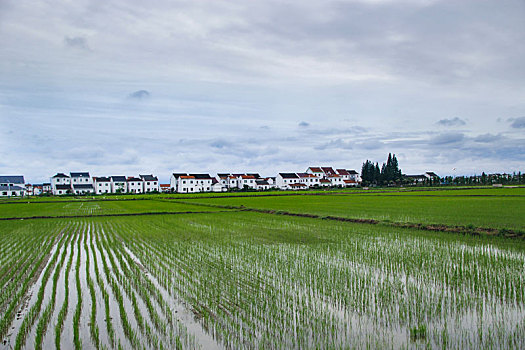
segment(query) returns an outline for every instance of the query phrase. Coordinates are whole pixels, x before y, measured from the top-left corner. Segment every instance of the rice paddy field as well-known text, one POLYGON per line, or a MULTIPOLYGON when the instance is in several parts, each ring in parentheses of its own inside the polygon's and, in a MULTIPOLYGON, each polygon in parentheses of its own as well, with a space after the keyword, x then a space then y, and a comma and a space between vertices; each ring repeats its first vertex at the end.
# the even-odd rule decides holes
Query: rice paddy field
POLYGON ((376 348, 525 349, 525 289, 524 188, 413 194, 343 194, 249 198, 156 199, 140 201, 94 201, 0 204, 0 349, 275 349, 376 348), (476 235, 395 226, 400 222, 486 227, 505 230, 513 235, 485 234, 476 235), (347 218, 375 218, 375 223, 326 220, 325 216, 347 218), (318 215, 314 217, 282 216, 282 211, 318 215), (271 210, 258 212, 249 208, 271 210))

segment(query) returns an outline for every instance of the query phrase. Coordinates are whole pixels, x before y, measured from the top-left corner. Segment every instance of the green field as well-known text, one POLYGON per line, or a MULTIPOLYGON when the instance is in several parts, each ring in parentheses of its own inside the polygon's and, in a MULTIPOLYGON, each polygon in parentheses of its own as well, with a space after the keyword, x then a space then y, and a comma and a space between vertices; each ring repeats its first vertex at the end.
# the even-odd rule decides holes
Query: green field
POLYGON ((12 218, 10 217, 24 218, 38 216, 79 216, 102 215, 131 214, 169 212, 179 212, 214 211, 221 210, 219 209, 210 207, 206 208, 200 206, 189 204, 182 204, 174 202, 151 200, 122 200, 120 201, 82 201, 66 202, 62 201, 41 203, 40 202, 20 203, 9 203, 0 205, 0 218, 12 218))
POLYGON ((435 223, 446 225, 474 225, 499 229, 523 230, 524 189, 481 189, 439 193, 313 195, 200 199, 171 200, 89 201, 11 204, 0 204, 0 217, 25 219, 0 220, 0 349, 107 349, 246 348, 251 349, 330 348, 380 348, 523 349, 525 345, 525 240, 519 235, 508 238, 488 234, 472 235, 396 227, 394 222, 435 223), (380 223, 372 224, 323 220, 322 216, 380 219, 380 223), (318 214, 318 218, 277 215, 279 211, 318 214), (241 206, 271 210, 264 213, 221 208, 241 206), (65 218, 27 219, 40 216, 72 216, 65 218), (139 214, 158 213, 144 216, 108 216, 119 214, 139 214))
POLYGON ((229 206, 243 206, 249 208, 266 209, 287 211, 295 213, 305 213, 326 216, 337 216, 358 219, 371 219, 394 222, 454 225, 470 225, 493 228, 503 228, 521 230, 525 230, 525 188, 510 189, 468 190, 415 192, 405 193, 385 193, 311 196, 259 197, 203 199, 197 199, 185 202, 229 206))

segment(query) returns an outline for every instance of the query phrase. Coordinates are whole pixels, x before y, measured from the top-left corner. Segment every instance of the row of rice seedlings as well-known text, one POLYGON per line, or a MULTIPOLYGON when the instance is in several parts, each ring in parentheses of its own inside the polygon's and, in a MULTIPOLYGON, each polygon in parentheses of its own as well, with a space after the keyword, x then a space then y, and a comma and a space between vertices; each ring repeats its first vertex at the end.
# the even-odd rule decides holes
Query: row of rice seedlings
POLYGON ((57 247, 55 252, 45 268, 42 279, 40 288, 38 292, 37 299, 35 303, 28 312, 21 324, 16 338, 14 349, 21 349, 25 344, 26 338, 38 316, 40 312, 44 295, 45 288, 48 280, 60 254, 60 250, 66 238, 66 235, 62 235, 59 242, 57 243, 57 247))
MULTIPOLYGON (((159 331, 165 334, 166 330, 166 324, 160 317, 160 316, 156 311, 152 301, 150 299, 150 294, 160 305, 164 305, 165 302, 160 294, 158 290, 144 274, 144 272, 139 268, 130 255, 128 251, 124 248, 123 244, 119 244, 114 235, 114 229, 109 231, 114 241, 118 243, 114 245, 114 251, 119 254, 115 254, 124 274, 124 275, 130 277, 130 279, 139 293, 146 305, 151 318, 159 331)), ((171 313, 165 315, 168 320, 170 319, 171 313)))
POLYGON ((77 296, 77 302, 74 315, 73 316, 73 337, 74 345, 75 349, 82 349, 82 343, 80 337, 80 321, 82 306, 82 292, 80 278, 81 254, 81 241, 85 233, 81 231, 79 237, 77 241, 77 258, 75 268, 75 276, 77 296))
MULTIPOLYGON (((130 251, 122 244, 118 245, 119 252, 118 256, 124 257, 126 264, 136 277, 138 276, 136 287, 147 306, 148 311, 156 326, 157 330, 161 329, 164 334, 170 339, 170 347, 177 346, 182 343, 182 338, 186 345, 191 347, 195 345, 195 339, 188 335, 186 327, 175 319, 171 307, 162 295, 159 289, 147 276, 145 272, 138 267, 133 256, 130 255, 130 251), (161 310, 163 316, 166 320, 166 325, 157 312, 155 307, 150 299, 150 294, 161 310), (169 336, 166 332, 169 324, 169 336)), ((110 232, 114 235, 115 231, 124 233, 133 228, 119 226, 117 229, 113 223, 110 232)), ((133 247, 135 243, 129 240, 127 234, 120 234, 118 239, 133 247)), ((135 256, 141 256, 144 252, 141 246, 135 250, 135 256)))
POLYGON ((72 239, 70 243, 70 254, 66 268, 65 272, 65 276, 64 283, 65 291, 64 300, 61 308, 58 314, 57 319, 54 330, 55 334, 55 345, 57 350, 61 350, 61 336, 63 329, 64 324, 67 314, 69 306, 69 277, 73 262, 73 258, 74 246, 76 242, 79 238, 79 233, 76 229, 72 239))
POLYGON ((115 331, 113 325, 111 321, 109 295, 106 289, 100 273, 98 264, 96 256, 96 252, 94 244, 94 240, 96 235, 95 229, 93 229, 90 238, 90 246, 94 256, 94 264, 95 278, 97 282, 99 290, 100 290, 104 301, 104 310, 105 314, 106 330, 108 334, 109 341, 111 346, 115 348, 115 331))
POLYGON ((16 265, 8 265, 9 272, 5 274, 3 281, 2 292, 0 296, 0 310, 2 310, 9 301, 11 301, 13 294, 16 293, 26 277, 26 273, 30 271, 37 259, 39 259, 41 251, 40 247, 42 246, 45 248, 50 245, 53 240, 50 236, 42 243, 42 236, 39 234, 37 239, 35 234, 35 239, 33 242, 29 242, 27 235, 25 240, 20 240, 30 249, 25 249, 24 253, 20 253, 21 259, 16 265))
POLYGON ((67 234, 67 238, 64 247, 60 260, 55 269, 55 272, 53 276, 53 281, 51 298, 48 304, 42 313, 36 329, 35 343, 34 345, 35 349, 42 349, 42 342, 53 312, 55 307, 56 299, 57 285, 59 276, 63 265, 67 255, 67 247, 71 239, 71 235, 67 234))
POLYGON ((17 275, 13 279, 6 288, 2 289, 1 297, 4 298, 2 304, 3 311, 0 321, 0 338, 5 337, 15 316, 16 308, 19 306, 22 299, 26 294, 37 272, 51 252, 55 241, 55 238, 59 231, 58 227, 55 232, 47 237, 43 243, 36 241, 34 245, 28 247, 27 251, 33 252, 28 257, 28 263, 23 267, 21 271, 17 271, 17 275))
MULTIPOLYGON (((2 235, 0 245, 0 289, 4 290, 7 286, 7 282, 11 284, 12 277, 20 271, 28 262, 27 256, 35 252, 33 249, 27 249, 28 247, 32 247, 38 244, 42 244, 46 236, 50 236, 48 232, 42 232, 34 231, 30 235, 26 232, 30 230, 30 227, 23 225, 14 230, 10 231, 8 236, 2 235)), ((3 304, 0 298, 0 309, 3 304)))
POLYGON ((157 337, 140 311, 139 301, 132 284, 134 284, 137 291, 137 283, 133 283, 136 278, 137 277, 129 272, 129 268, 126 262, 122 258, 121 254, 118 254, 115 250, 118 242, 113 239, 110 243, 107 239, 111 234, 106 233, 106 238, 103 242, 107 252, 109 260, 112 266, 117 267, 113 271, 123 289, 130 300, 132 305, 135 318, 139 329, 145 336, 151 346, 155 348, 163 347, 162 345, 157 337))
POLYGON ((140 348, 140 342, 135 331, 131 325, 129 320, 127 314, 124 304, 124 298, 121 290, 119 284, 115 280, 115 278, 111 275, 116 272, 110 269, 108 264, 106 260, 106 253, 104 249, 101 241, 100 234, 97 234, 97 238, 96 243, 98 250, 100 253, 104 272, 110 286, 117 301, 123 330, 124 334, 134 348, 140 348))
MULTIPOLYGON (((412 271, 409 279, 406 270, 411 271, 408 269, 394 271, 397 263, 392 264, 392 257, 396 258, 397 254, 390 254, 390 256, 381 256, 375 261, 369 261, 367 265, 357 265, 349 264, 347 270, 346 274, 353 277, 353 285, 346 284, 344 274, 337 274, 339 270, 338 263, 332 267, 326 264, 327 262, 338 261, 333 259, 333 252, 328 251, 324 253, 321 250, 318 255, 315 251, 305 254, 304 250, 290 255, 289 247, 284 246, 283 250, 280 254, 282 262, 270 261, 267 267, 278 266, 280 270, 284 270, 283 277, 278 279, 279 284, 283 281, 290 280, 290 276, 296 275, 300 280, 304 280, 309 283, 313 282, 305 280, 309 277, 313 280, 315 294, 311 296, 316 298, 311 301, 321 298, 328 298, 335 305, 339 305, 335 309, 345 309, 350 308, 354 310, 360 310, 366 315, 378 315, 373 318, 380 321, 386 317, 392 320, 400 319, 400 315, 406 314, 410 317, 405 321, 407 325, 423 321, 424 322, 428 321, 428 316, 420 317, 433 309, 427 307, 421 308, 421 305, 426 305, 430 301, 434 301, 435 296, 433 296, 431 291, 438 281, 429 280, 424 274, 427 270, 431 272, 435 270, 433 268, 429 270, 428 267, 420 266, 412 271), (408 312, 405 311, 401 313, 395 307, 391 312, 388 310, 389 305, 395 305, 404 298, 407 292, 409 293, 408 299, 412 302, 404 307, 408 312), (400 273, 406 277, 404 283, 398 286, 392 284, 400 273), (357 297, 343 298, 343 292, 349 290, 357 297), (372 269, 367 268, 364 274, 358 271, 364 266, 372 267, 372 269), (300 257, 303 256, 313 261, 310 263, 300 257), (387 291, 390 286, 396 286, 393 290, 387 291), (425 293, 431 293, 423 298, 422 291, 425 293), (417 309, 421 309, 425 310, 422 315, 417 309), (377 266, 385 266, 386 264, 387 268, 377 268, 377 266), (297 260, 297 264, 292 263, 297 260), (399 291, 404 292, 399 295, 399 291), (384 301, 379 303, 380 299, 384 301), (303 267, 302 271, 299 267, 303 267), (389 311, 385 314, 385 310, 389 311)), ((416 252, 420 251, 419 255, 423 257, 423 261, 427 261, 432 262, 432 258, 426 254, 434 249, 433 242, 428 242, 420 246, 425 250, 417 248, 416 252)), ((374 248, 380 247, 382 251, 393 248, 391 242, 378 242, 374 248)), ((359 256, 350 250, 351 254, 343 257, 342 261, 356 261, 359 256)), ((462 295, 469 296, 468 290, 461 289, 452 294, 455 300, 462 295)), ((336 251, 344 251, 348 248, 355 248, 350 245, 335 246, 336 251)), ((378 249, 368 249, 369 257, 375 257, 374 252, 378 249)), ((447 313, 452 312, 453 308, 458 305, 453 302, 448 309, 447 313)), ((403 250, 414 252, 413 247, 407 246, 403 250)), ((234 257, 245 254, 244 252, 233 252, 234 257)), ((516 272, 508 274, 510 279, 516 278, 516 272)), ((443 266, 438 262, 428 264, 429 266, 443 266)), ((441 298, 451 298, 446 294, 440 295, 435 295, 441 298)), ((522 285, 518 276, 515 284, 518 286, 522 285)), ((268 252, 260 252, 262 256, 268 256, 268 252)), ((447 252, 447 246, 438 251, 447 252)), ((255 258, 255 262, 260 259, 256 256, 252 257, 248 256, 248 258, 255 258)), ((469 280, 470 277, 463 275, 463 280, 469 280)), ((468 308, 471 304, 465 303, 464 308, 468 308)), ((246 259, 246 266, 250 266, 248 259, 246 259)), ((517 293, 514 287, 514 292, 509 294, 513 295, 517 293)), ((512 288, 512 284, 507 283, 503 286, 508 285, 512 288)), ((269 255, 270 260, 276 258, 269 255)), ((198 276, 191 276, 194 278, 201 278, 198 276)), ((356 247, 362 245, 356 243, 356 247)), ((330 327, 330 322, 326 324, 330 327)), ((245 270, 243 273, 250 272, 245 270)), ((384 320, 380 323, 385 324, 384 320)), ((467 272, 470 267, 467 266, 467 272)), ((201 302, 206 299, 200 299, 201 302)))
POLYGON ((13 288, 8 289, 17 292, 12 292, 4 290, 2 291, 10 298, 6 300, 10 303, 5 310, 0 321, 0 338, 2 338, 6 335, 15 316, 16 308, 19 306, 22 299, 26 294, 31 285, 32 282, 40 268, 53 249, 54 236, 50 237, 48 244, 44 244, 42 252, 37 249, 40 247, 34 247, 35 254, 32 261, 32 265, 28 264, 12 283, 13 288), (26 271, 31 269, 26 275, 26 271), (21 278, 25 278, 23 282, 21 278))
MULTIPOLYGON (((99 329, 97 325, 96 314, 96 295, 95 290, 94 283, 90 275, 90 256, 88 248, 88 237, 84 238, 84 250, 86 254, 86 277, 88 288, 90 292, 91 301, 90 324, 89 322, 90 334, 93 342, 97 350, 101 348, 101 343, 99 335, 99 329)), ((88 235, 92 237, 92 233, 88 235)), ((89 232, 91 228, 90 226, 89 232)))

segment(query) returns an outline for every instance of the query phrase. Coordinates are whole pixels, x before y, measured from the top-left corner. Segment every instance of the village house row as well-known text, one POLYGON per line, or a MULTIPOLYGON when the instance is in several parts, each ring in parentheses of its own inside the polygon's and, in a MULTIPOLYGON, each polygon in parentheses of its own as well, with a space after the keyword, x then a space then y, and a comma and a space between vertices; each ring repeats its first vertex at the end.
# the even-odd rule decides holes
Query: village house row
POLYGON ((223 192, 239 190, 255 190, 259 191, 272 189, 291 190, 301 190, 322 187, 345 187, 358 186, 361 181, 359 174, 355 170, 335 169, 331 167, 310 167, 303 173, 280 173, 273 177, 262 177, 256 173, 220 173, 215 176, 211 176, 206 173, 191 174, 185 173, 172 173, 169 184, 160 184, 158 179, 155 175, 123 176, 91 177, 89 172, 82 172, 58 173, 50 178, 50 183, 29 185, 25 184, 23 176, 0 176, 0 196, 10 196, 39 195, 45 193, 56 195, 67 195, 130 193, 139 194, 157 192, 189 193, 208 192, 223 192))

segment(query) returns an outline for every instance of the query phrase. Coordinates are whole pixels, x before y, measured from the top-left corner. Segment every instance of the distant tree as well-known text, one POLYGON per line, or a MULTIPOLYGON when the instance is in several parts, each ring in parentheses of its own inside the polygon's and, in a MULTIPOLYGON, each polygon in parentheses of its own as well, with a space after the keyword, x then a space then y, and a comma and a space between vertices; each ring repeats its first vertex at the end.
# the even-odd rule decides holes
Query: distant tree
POLYGON ((363 163, 361 171, 361 176, 362 180, 365 185, 376 184, 380 185, 392 183, 401 183, 402 179, 402 172, 399 166, 397 158, 394 154, 389 153, 386 164, 384 162, 380 168, 378 161, 374 164, 369 160, 367 160, 363 163))

